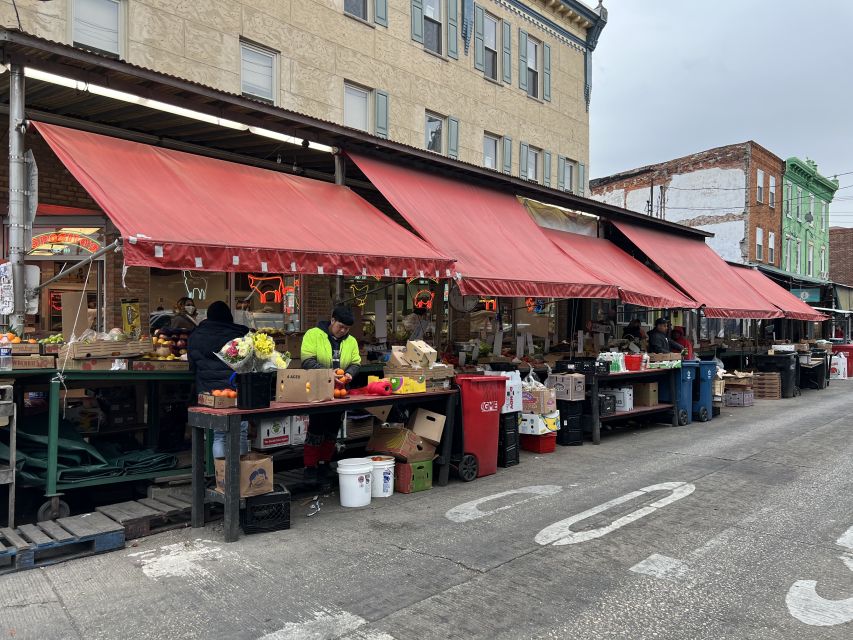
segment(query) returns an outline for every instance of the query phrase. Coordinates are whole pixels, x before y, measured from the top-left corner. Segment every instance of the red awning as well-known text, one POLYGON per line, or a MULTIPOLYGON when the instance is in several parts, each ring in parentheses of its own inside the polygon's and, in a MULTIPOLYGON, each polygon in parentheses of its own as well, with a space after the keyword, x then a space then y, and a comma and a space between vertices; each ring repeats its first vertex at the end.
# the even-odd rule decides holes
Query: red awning
POLYGON ((653 308, 670 309, 697 308, 699 305, 650 269, 605 239, 550 229, 543 229, 546 236, 568 255, 582 262, 587 269, 602 280, 617 286, 622 300, 628 303, 653 308))
POLYGON ((765 319, 783 317, 780 311, 743 282, 732 270, 705 242, 652 229, 623 223, 614 223, 617 228, 698 303, 704 307, 704 316, 712 318, 765 319))
POLYGON ((428 173, 406 168, 371 158, 349 154, 361 170, 417 232, 437 249, 456 257, 456 276, 462 293, 499 296, 527 296, 557 298, 618 298, 617 288, 604 282, 563 253, 546 238, 542 231, 514 196, 428 173))
POLYGON ((164 268, 221 271, 410 277, 421 275, 448 277, 453 263, 347 188, 329 183, 41 123, 34 123, 53 151, 120 230, 126 264, 164 268))
POLYGON ((730 265, 731 269, 758 294, 781 310, 786 318, 799 320, 819 322, 828 320, 829 316, 820 313, 806 303, 795 296, 762 273, 755 268, 730 265))

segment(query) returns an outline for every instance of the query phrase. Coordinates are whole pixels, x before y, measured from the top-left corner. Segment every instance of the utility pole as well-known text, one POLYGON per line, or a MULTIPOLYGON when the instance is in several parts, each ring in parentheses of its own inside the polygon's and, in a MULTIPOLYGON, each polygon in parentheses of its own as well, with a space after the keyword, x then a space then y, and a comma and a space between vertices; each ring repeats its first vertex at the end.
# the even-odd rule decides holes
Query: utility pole
POLYGON ((25 141, 24 86, 24 70, 21 64, 12 64, 10 70, 9 129, 9 256, 14 284, 14 309, 10 321, 11 327, 19 333, 23 331, 25 320, 25 289, 26 285, 24 262, 27 249, 25 245, 27 219, 25 141))
POLYGON ((654 187, 653 178, 650 181, 650 187, 649 198, 647 202, 647 211, 649 216, 652 217, 654 216, 654 198, 653 191, 654 187))

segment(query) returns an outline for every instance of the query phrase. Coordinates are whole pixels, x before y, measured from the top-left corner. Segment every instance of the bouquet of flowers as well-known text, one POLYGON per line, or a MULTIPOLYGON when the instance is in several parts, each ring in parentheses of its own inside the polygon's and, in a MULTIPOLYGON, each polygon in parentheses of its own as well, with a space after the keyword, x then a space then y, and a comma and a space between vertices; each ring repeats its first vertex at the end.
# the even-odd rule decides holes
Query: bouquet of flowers
POLYGON ((255 371, 270 371, 286 368, 290 361, 290 353, 282 354, 276 351, 274 340, 269 336, 263 333, 251 332, 242 337, 234 339, 227 342, 216 355, 231 368, 238 373, 245 373, 255 371))

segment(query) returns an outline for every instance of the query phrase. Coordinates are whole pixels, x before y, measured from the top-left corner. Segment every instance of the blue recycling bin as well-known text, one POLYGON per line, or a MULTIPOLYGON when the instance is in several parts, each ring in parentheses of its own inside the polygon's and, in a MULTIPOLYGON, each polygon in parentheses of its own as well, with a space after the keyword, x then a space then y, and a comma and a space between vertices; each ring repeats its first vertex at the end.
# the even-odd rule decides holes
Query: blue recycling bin
POLYGON ((713 416, 713 383, 716 376, 717 364, 713 361, 698 361, 698 372, 695 380, 693 384, 693 393, 692 410, 693 418, 701 422, 709 421, 713 416))
POLYGON ((669 395, 670 391, 668 383, 659 387, 659 398, 661 402, 674 404, 678 419, 678 424, 682 426, 692 423, 693 385, 699 369, 699 361, 682 361, 680 370, 675 375, 676 398, 672 399, 669 395))

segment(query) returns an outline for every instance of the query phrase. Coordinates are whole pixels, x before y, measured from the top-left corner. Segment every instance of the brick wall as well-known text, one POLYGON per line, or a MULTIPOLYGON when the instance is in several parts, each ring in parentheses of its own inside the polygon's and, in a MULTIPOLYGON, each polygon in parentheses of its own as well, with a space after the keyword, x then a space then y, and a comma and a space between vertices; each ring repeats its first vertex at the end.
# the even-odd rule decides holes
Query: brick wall
POLYGON ((302 297, 302 330, 307 330, 315 326, 319 320, 328 320, 331 316, 331 312, 334 306, 335 292, 335 278, 330 276, 302 276, 302 283, 303 288, 302 297))
POLYGON ((829 231, 830 253, 829 265, 830 269, 830 280, 836 283, 853 286, 853 228, 831 227, 829 231))
MULTIPOLYGON (((147 320, 150 316, 150 269, 143 267, 129 267, 122 283, 123 258, 122 254, 113 252, 105 256, 105 264, 106 286, 105 292, 106 324, 107 329, 122 326, 121 309, 121 300, 135 299, 139 301, 143 332, 147 331, 147 320)), ((115 226, 108 222, 106 230, 106 242, 111 243, 119 236, 115 226)))
POLYGON ((751 142, 749 146, 748 173, 748 187, 746 192, 749 232, 749 247, 746 255, 750 262, 759 262, 777 267, 781 266, 782 226, 782 179, 784 172, 784 161, 760 146, 751 142), (758 228, 763 229, 763 257, 759 261, 757 256, 756 237, 758 228), (763 171, 762 202, 758 202, 758 191, 757 174, 758 170, 763 171), (775 248, 772 263, 769 258, 769 235, 772 231, 775 236, 775 248), (775 178, 774 207, 770 206, 770 176, 775 178))

